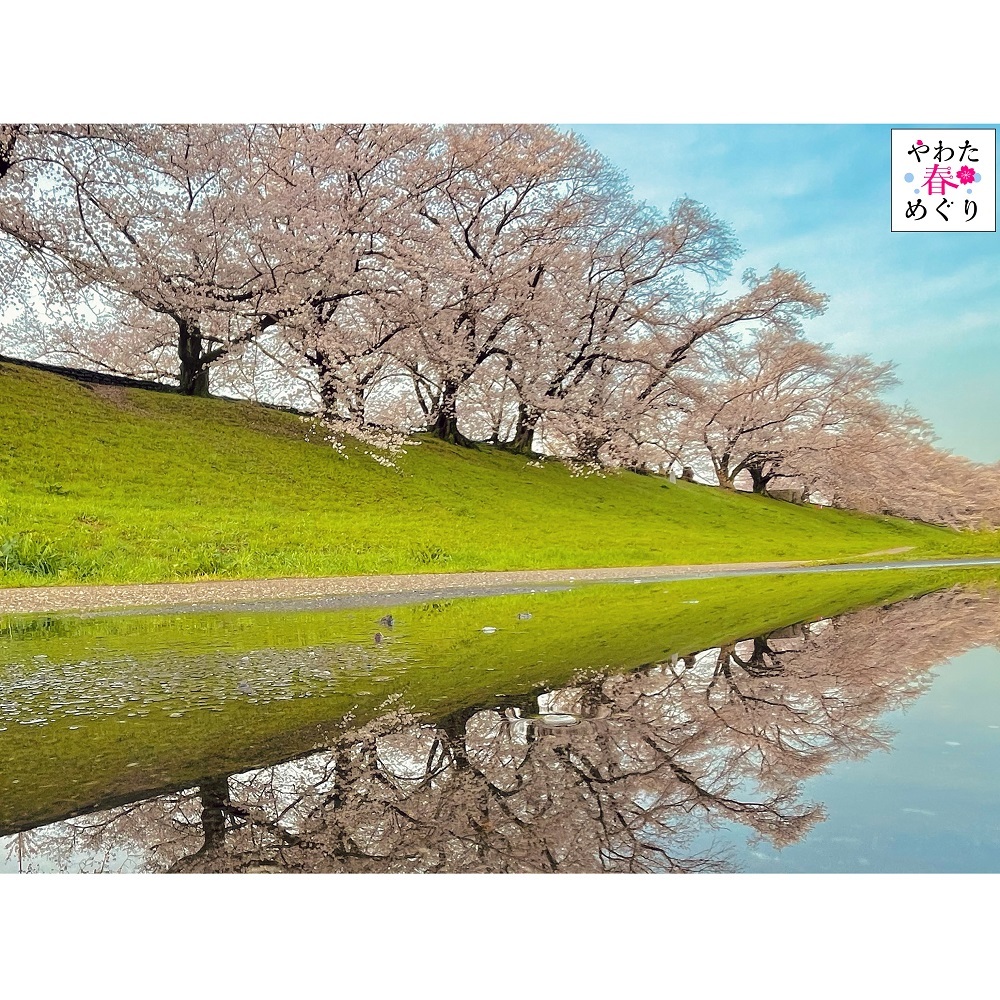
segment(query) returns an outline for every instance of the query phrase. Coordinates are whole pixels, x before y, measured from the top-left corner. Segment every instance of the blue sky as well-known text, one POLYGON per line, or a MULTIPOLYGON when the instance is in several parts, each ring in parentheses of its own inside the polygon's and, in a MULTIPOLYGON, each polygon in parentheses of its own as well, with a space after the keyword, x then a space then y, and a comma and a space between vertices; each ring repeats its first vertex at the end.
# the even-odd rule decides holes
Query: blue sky
POLYGON ((696 199, 732 226, 745 251, 735 271, 751 266, 762 273, 775 265, 802 271, 815 287, 831 296, 826 315, 807 323, 806 335, 846 353, 867 353, 879 361, 895 361, 901 383, 893 401, 908 402, 935 426, 943 447, 978 461, 1000 461, 1000 415, 997 408, 1000 364, 1000 244, 996 233, 891 233, 889 219, 890 125, 612 125, 570 125, 580 136, 628 174, 639 198, 665 209, 680 195, 696 199))

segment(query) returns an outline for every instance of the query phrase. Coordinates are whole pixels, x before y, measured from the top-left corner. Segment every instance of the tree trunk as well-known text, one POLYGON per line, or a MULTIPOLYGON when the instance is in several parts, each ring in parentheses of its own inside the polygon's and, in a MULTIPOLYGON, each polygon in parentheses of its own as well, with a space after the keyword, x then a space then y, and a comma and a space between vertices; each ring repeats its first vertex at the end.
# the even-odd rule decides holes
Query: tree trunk
POLYGON ((217 870, 226 845, 226 814, 231 807, 228 776, 202 780, 197 790, 202 802, 201 823, 204 834, 204 843, 195 853, 179 858, 167 870, 174 873, 197 872, 206 872, 217 870))
POLYGON ((18 124, 2 124, 0 128, 0 180, 4 177, 13 165, 15 156, 15 148, 20 129, 18 124))
POLYGON ((444 383, 434 420, 429 429, 433 435, 446 442, 467 447, 472 447, 473 443, 458 430, 457 421, 457 399, 459 384, 449 380, 444 383))
POLYGON ((576 442, 577 460, 592 465, 600 465, 599 453, 601 448, 607 441, 604 437, 588 433, 581 433, 578 437, 576 442))
POLYGON ((466 742, 467 723, 471 717, 478 710, 465 708, 458 711, 438 722, 438 727, 443 736, 443 740, 453 764, 457 770, 470 770, 472 765, 469 757, 466 742))
POLYGON ((734 477, 730 476, 728 470, 717 467, 715 470, 719 485, 720 488, 731 491, 735 489, 734 482, 734 477))
POLYGON ((731 451, 726 451, 720 455, 710 446, 707 437, 704 442, 711 458, 713 469, 717 478, 720 489, 731 490, 735 489, 734 483, 735 475, 730 472, 730 466, 732 459, 731 451))
POLYGON ((203 781, 199 788, 202 805, 201 821, 205 836, 204 852, 212 852, 222 849, 225 845, 225 816, 230 804, 230 797, 228 777, 223 777, 203 781))
POLYGON ((751 476, 753 484, 753 493, 763 495, 767 493, 767 487, 773 476, 764 474, 760 467, 748 466, 747 469, 751 476))
POLYGON ((203 340, 197 320, 177 319, 178 327, 178 352, 180 365, 179 376, 180 385, 179 390, 183 395, 209 397, 209 366, 206 359, 203 340))
POLYGON ((529 455, 533 453, 532 447, 535 431, 540 418, 540 413, 533 408, 526 406, 522 401, 518 407, 518 417, 514 435, 509 447, 515 454, 529 455))

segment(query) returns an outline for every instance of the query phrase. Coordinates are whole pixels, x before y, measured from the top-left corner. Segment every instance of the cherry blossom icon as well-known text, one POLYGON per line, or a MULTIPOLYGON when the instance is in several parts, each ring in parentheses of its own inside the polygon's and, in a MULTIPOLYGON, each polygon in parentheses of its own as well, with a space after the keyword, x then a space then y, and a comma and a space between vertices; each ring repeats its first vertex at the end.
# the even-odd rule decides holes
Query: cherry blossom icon
POLYGON ((958 170, 957 177, 962 184, 967 184, 972 183, 975 178, 975 171, 969 166, 965 165, 958 170))

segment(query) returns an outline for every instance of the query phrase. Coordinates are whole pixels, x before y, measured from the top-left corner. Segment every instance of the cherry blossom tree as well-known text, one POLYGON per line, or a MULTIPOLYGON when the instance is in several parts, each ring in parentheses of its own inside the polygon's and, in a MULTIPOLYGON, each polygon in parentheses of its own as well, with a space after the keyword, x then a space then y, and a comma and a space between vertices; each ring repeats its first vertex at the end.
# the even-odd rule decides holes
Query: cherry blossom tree
MULTIPOLYGON (((160 339, 169 329, 169 342, 177 357, 176 377, 184 394, 208 394, 208 370, 234 347, 254 336, 267 278, 254 266, 245 237, 249 200, 261 166, 253 154, 252 127, 178 125, 174 126, 78 126, 22 127, 6 143, 6 175, 1 189, 0 230, 31 257, 44 277, 51 302, 53 287, 69 298, 85 294, 137 303, 143 316, 136 325, 150 333, 150 351, 166 346, 160 339)), ((135 318, 122 310, 119 321, 135 318)))
POLYGON ((605 162, 574 137, 547 126, 453 126, 443 130, 436 153, 437 181, 424 192, 419 210, 427 230, 424 266, 417 279, 434 307, 423 319, 406 361, 427 414, 427 427, 435 435, 454 442, 468 441, 459 428, 459 396, 475 381, 481 367, 499 358, 507 370, 519 339, 552 301, 544 295, 557 259, 576 238, 608 172, 605 162))
POLYGON ((853 432, 864 427, 885 410, 881 395, 895 383, 892 364, 875 364, 870 358, 839 356, 827 347, 808 341, 795 326, 779 323, 756 329, 748 335, 735 331, 706 342, 699 354, 697 370, 688 385, 692 400, 679 434, 707 456, 720 487, 733 490, 736 478, 744 472, 750 475, 754 491, 762 494, 774 479, 800 477, 812 455, 833 450, 853 432))
MULTIPOLYGON (((729 229, 692 201, 679 201, 666 221, 648 207, 635 203, 620 178, 609 177, 590 217, 584 219, 574 242, 550 270, 550 290, 544 302, 545 309, 511 353, 511 379, 519 394, 518 420, 512 444, 517 451, 528 451, 543 420, 555 435, 578 438, 577 451, 588 458, 601 439, 602 396, 607 399, 607 389, 626 378, 624 367, 639 362, 637 356, 672 321, 675 326, 692 304, 686 277, 690 272, 714 278, 726 274, 737 248, 729 229)), ((682 335, 672 344, 679 362, 685 351, 682 335)))
POLYGON ((763 322, 766 328, 782 328, 798 322, 799 317, 821 312, 826 300, 796 273, 776 269, 761 279, 749 272, 745 277, 747 292, 728 300, 713 292, 687 297, 681 309, 669 308, 653 327, 649 320, 607 354, 612 360, 605 385, 589 385, 589 396, 572 407, 572 423, 589 422, 582 435, 569 431, 573 453, 587 462, 637 468, 670 458, 671 448, 652 450, 663 436, 664 424, 676 423, 677 411, 689 398, 692 349, 704 343, 710 351, 752 322, 763 322))
POLYGON ((964 530, 1000 526, 1000 466, 977 463, 939 448, 929 423, 907 409, 886 407, 884 413, 875 417, 866 427, 858 428, 826 452, 814 454, 805 469, 806 479, 817 494, 828 498, 833 505, 875 514, 888 514, 964 530))
POLYGON ((403 376, 390 351, 393 341, 421 319, 419 295, 406 286, 414 268, 409 262, 421 223, 414 200, 426 184, 433 130, 420 126, 339 125, 335 126, 287 126, 273 131, 260 146, 260 159, 268 164, 268 173, 258 206, 258 220, 250 238, 260 269, 270 275, 271 310, 262 317, 262 329, 273 329, 314 375, 320 413, 325 419, 367 423, 366 399, 385 378, 403 376))

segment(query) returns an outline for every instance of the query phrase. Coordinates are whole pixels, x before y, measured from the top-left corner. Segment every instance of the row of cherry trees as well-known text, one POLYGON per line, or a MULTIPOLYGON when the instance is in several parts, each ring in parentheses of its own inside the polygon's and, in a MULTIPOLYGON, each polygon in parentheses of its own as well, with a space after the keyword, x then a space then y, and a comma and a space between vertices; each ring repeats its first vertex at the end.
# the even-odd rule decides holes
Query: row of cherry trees
POLYGON ((758 329, 745 336, 726 335, 706 341, 685 372, 683 402, 658 447, 676 461, 690 464, 724 487, 732 488, 741 475, 756 492, 787 488, 798 497, 877 514, 892 514, 961 528, 1000 524, 1000 468, 970 461, 936 447, 933 427, 909 408, 888 404, 884 394, 896 384, 892 364, 876 364, 866 356, 844 356, 804 338, 798 331, 758 329))
POLYGON ((0 262, 8 299, 0 305, 12 351, 177 382, 184 393, 224 392, 315 409, 334 427, 383 444, 419 428, 455 443, 487 440, 519 452, 553 454, 588 464, 648 469, 688 465, 726 489, 747 478, 756 491, 793 484, 828 502, 970 525, 996 512, 996 472, 938 452, 924 422, 882 401, 892 371, 865 358, 843 358, 803 338, 800 323, 823 309, 826 300, 795 272, 746 273, 739 292, 722 291, 740 250, 729 228, 696 202, 680 199, 665 216, 636 200, 622 175, 573 135, 547 126, 246 125, 70 126, 0 125, 0 262))

